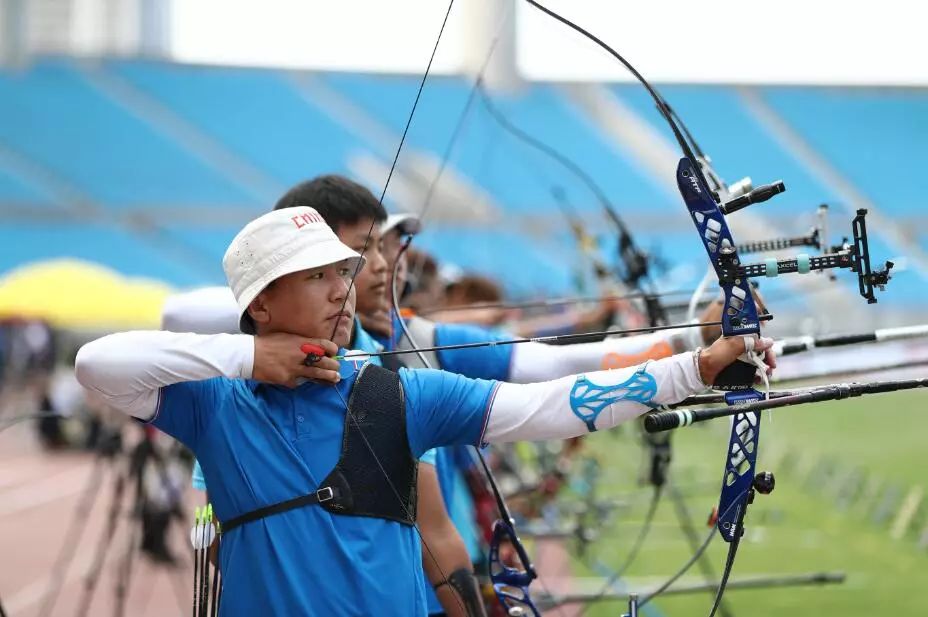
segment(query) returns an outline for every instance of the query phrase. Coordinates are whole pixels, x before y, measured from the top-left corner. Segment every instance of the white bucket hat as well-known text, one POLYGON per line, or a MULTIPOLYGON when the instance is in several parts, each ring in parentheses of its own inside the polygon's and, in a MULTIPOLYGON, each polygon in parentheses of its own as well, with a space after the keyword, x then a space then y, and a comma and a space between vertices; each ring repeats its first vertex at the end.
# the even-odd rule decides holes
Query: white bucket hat
POLYGON ((287 274, 349 260, 353 272, 358 265, 358 260, 364 260, 360 255, 342 243, 316 210, 309 207, 293 207, 272 211, 248 223, 231 242, 223 258, 223 269, 238 306, 239 325, 243 332, 251 332, 249 321, 244 319, 249 305, 271 282, 287 274))

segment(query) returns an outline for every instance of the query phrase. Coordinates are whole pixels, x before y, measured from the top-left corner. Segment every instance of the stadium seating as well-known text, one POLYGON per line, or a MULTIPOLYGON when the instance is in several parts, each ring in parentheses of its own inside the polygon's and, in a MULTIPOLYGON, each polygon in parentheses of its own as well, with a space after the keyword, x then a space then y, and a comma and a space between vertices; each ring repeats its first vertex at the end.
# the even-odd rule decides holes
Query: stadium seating
POLYGON ((347 173, 346 159, 353 150, 365 149, 364 143, 348 128, 335 121, 304 98, 282 72, 228 68, 212 68, 145 62, 114 62, 107 65, 111 70, 226 146, 229 150, 271 176, 285 189, 294 183, 321 172, 347 173))
POLYGON ((53 204, 51 198, 41 187, 0 167, 0 202, 13 206, 17 206, 41 209, 47 208, 53 204))
POLYGON ((180 145, 101 92, 89 82, 80 66, 69 61, 53 60, 39 63, 23 73, 0 73, 0 143, 34 162, 93 201, 113 210, 159 207, 218 206, 251 202, 248 196, 204 162, 192 156, 180 145))
POLYGON ((928 193, 928 177, 924 172, 926 159, 924 138, 928 133, 928 94, 924 90, 886 89, 876 91, 863 89, 767 89, 763 91, 764 98, 834 166, 886 212, 901 215, 924 214, 922 201, 928 193))
MULTIPOLYGON (((456 167, 497 199, 508 213, 557 215, 557 206, 551 192, 552 186, 563 189, 572 205, 583 214, 599 214, 600 210, 589 190, 574 176, 552 161, 501 130, 477 98, 466 121, 466 137, 460 140, 452 155, 456 167)), ((496 104, 512 123, 568 157, 594 177, 619 208, 669 206, 669 200, 627 160, 615 145, 607 142, 586 119, 549 85, 535 85, 515 94, 492 95, 496 104)), ((414 147, 442 154, 465 107, 471 86, 470 80, 446 78, 432 80, 422 98, 408 137, 414 147)), ((382 78, 334 73, 325 80, 398 134, 405 122, 417 84, 416 78, 382 78)))
MULTIPOLYGON (((418 86, 419 77, 330 73, 303 75, 276 70, 191 66, 136 60, 110 60, 88 63, 49 57, 21 71, 0 71, 0 208, 15 209, 18 218, 0 226, 0 274, 27 261, 70 255, 97 261, 125 273, 151 276, 178 286, 222 282, 218 258, 241 221, 268 208, 277 193, 296 181, 327 171, 358 177, 357 158, 368 157, 388 167, 418 86), (66 228, 49 228, 40 222, 57 209, 71 217, 66 228), (321 88, 332 95, 326 102, 315 98, 321 88), (350 110, 333 114, 333 103, 350 110), (90 209, 93 221, 79 218, 90 209), (145 225, 132 224, 141 215, 145 225)), ((601 207, 583 183, 554 162, 502 131, 477 97, 470 108, 450 160, 456 176, 492 199, 499 225, 494 229, 435 221, 423 236, 420 245, 458 266, 500 278, 513 296, 570 293, 575 284, 573 272, 582 261, 553 191, 562 189, 571 212, 581 219, 611 248, 613 228, 603 223, 601 207)), ((928 95, 908 91, 763 88, 751 91, 890 217, 917 217, 928 180, 920 171, 927 158, 914 136, 928 129, 928 95)), ((632 228, 641 246, 658 254, 667 267, 665 286, 692 286, 702 274, 704 263, 675 197, 632 158, 632 154, 606 136, 555 84, 535 84, 515 92, 494 94, 495 105, 516 125, 564 154, 594 177, 632 228)), ((782 178, 790 189, 764 211, 794 232, 805 231, 813 206, 837 199, 819 178, 804 169, 774 132, 761 122, 738 88, 670 85, 663 91, 729 181, 750 174, 756 184, 782 178)), ((428 82, 407 140, 408 151, 440 161, 468 102, 472 81, 467 78, 436 76, 428 82)), ((669 139, 670 135, 644 92, 635 85, 610 86, 609 92, 669 139)), ((886 298, 900 301, 925 296, 924 285, 898 285, 886 298)), ((836 207, 831 225, 835 235, 846 233, 845 214, 836 207)), ((388 206, 416 211, 422 207, 388 194, 388 206)), ((874 254, 893 256, 899 252, 875 237, 874 254)), ((928 248, 928 233, 915 238, 928 248)))

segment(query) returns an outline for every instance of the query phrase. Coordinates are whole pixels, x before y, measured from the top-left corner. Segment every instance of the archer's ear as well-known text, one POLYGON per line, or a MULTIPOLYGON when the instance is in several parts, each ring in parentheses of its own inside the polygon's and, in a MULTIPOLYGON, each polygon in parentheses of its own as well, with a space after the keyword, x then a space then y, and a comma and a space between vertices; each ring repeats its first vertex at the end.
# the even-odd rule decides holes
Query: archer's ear
POLYGON ((247 312, 256 325, 261 324, 265 325, 270 322, 271 316, 267 301, 266 292, 262 291, 248 306, 247 312))

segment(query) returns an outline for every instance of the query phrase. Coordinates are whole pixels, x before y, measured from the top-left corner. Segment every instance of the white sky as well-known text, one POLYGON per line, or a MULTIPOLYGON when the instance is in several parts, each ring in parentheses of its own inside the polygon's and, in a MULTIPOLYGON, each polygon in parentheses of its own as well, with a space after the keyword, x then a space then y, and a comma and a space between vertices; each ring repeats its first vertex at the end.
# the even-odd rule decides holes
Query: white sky
MULTIPOLYGON (((897 0, 859 2, 852 0, 779 0, 771 3, 740 0, 543 0, 551 8, 586 27, 615 47, 653 81, 694 82, 928 85, 928 39, 922 32, 928 20, 928 3, 897 0)), ((175 59, 189 62, 422 73, 448 4, 441 0, 174 0, 172 7, 172 45, 175 59)), ((518 69, 529 79, 588 80, 627 80, 631 78, 617 62, 587 40, 520 1, 516 0, 518 69)), ((463 68, 466 44, 476 45, 473 28, 496 29, 495 21, 480 24, 474 17, 486 3, 503 4, 510 0, 456 0, 433 71, 456 72, 463 68)))

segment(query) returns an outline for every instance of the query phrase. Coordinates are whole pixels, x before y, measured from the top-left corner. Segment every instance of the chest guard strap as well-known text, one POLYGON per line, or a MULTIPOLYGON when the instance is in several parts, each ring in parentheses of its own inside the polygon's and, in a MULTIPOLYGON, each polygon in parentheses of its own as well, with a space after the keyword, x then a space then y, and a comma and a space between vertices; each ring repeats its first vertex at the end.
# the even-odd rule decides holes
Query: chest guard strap
POLYGON ((222 523, 221 530, 225 534, 242 524, 316 503, 331 513, 387 519, 410 525, 415 523, 417 499, 417 476, 418 462, 411 453, 406 429, 404 396, 399 376, 395 373, 369 363, 363 366, 352 389, 348 403, 350 414, 346 413, 340 460, 315 492, 257 509, 222 523))

